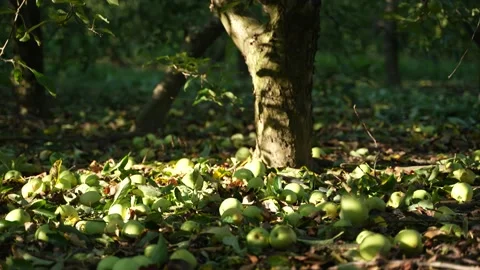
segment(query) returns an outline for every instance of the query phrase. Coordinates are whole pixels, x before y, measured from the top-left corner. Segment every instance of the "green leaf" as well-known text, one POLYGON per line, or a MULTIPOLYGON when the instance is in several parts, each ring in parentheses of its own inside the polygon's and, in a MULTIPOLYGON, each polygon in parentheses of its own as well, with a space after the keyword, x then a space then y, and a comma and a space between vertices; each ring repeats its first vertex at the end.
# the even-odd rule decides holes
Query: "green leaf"
POLYGON ((56 95, 56 91, 53 82, 47 77, 43 74, 31 68, 27 67, 34 75, 38 83, 39 83, 46 88, 45 89, 49 92, 50 95, 55 97, 56 95))
POLYGON ((38 8, 39 7, 42 5, 43 1, 44 0, 36 0, 36 4, 38 8))
POLYGON ((26 41, 30 40, 30 36, 28 32, 25 32, 23 36, 18 40, 21 42, 28 42, 26 41))
POLYGON ((15 68, 14 70, 13 68, 12 74, 13 78, 16 83, 20 83, 20 81, 21 81, 23 77, 23 73, 21 69, 19 68, 15 68))
POLYGON ((108 24, 110 23, 109 20, 100 14, 97 14, 94 16, 100 19, 108 24))
POLYGON ((99 32, 105 33, 114 37, 115 37, 115 34, 110 30, 106 28, 95 28, 96 31, 99 32))
POLYGON ((137 188, 142 191, 143 195, 149 197, 157 197, 161 195, 161 193, 159 189, 149 185, 138 185, 137 188))
POLYGON ((119 3, 118 0, 107 0, 107 2, 111 5, 117 5, 118 7, 119 3))
POLYGON ((36 214, 38 214, 46 217, 51 219, 55 219, 56 217, 56 216, 53 212, 43 209, 33 209, 32 211, 36 214))
POLYGON ((129 178, 126 178, 120 182, 119 187, 117 191, 114 196, 114 200, 112 204, 115 204, 117 201, 122 199, 126 197, 130 190, 131 186, 131 182, 129 178))
POLYGON ((163 236, 164 235, 160 234, 158 239, 157 244, 153 250, 151 260, 157 265, 161 265, 165 264, 168 260, 168 246, 167 242, 163 236))
POLYGON ((0 15, 7 14, 15 14, 15 10, 8 8, 1 8, 0 11, 0 15))

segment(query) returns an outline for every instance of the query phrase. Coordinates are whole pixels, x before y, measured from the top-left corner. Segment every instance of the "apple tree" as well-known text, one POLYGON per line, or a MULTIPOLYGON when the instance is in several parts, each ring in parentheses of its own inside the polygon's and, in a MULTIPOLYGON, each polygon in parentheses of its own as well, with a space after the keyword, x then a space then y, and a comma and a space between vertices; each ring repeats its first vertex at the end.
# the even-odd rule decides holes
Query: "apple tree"
POLYGON ((226 31, 243 55, 253 83, 255 122, 257 136, 255 155, 272 167, 299 167, 311 164, 312 117, 312 80, 314 69, 314 60, 317 47, 320 13, 320 1, 312 0, 258 0, 254 2, 237 0, 211 0, 210 10, 219 17, 226 31), (261 7, 262 11, 257 10, 261 7))

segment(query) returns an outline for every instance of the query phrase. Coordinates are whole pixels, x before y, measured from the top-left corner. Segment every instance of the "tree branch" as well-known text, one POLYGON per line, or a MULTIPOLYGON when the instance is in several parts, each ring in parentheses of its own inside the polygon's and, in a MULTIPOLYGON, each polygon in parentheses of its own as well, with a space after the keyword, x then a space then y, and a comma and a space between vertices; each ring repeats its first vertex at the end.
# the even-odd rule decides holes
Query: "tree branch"
POLYGON ((227 33, 232 39, 237 47, 244 56, 248 55, 251 46, 250 46, 255 36, 256 35, 264 31, 264 26, 256 19, 252 16, 248 14, 240 7, 242 0, 211 0, 210 10, 219 17, 227 33))

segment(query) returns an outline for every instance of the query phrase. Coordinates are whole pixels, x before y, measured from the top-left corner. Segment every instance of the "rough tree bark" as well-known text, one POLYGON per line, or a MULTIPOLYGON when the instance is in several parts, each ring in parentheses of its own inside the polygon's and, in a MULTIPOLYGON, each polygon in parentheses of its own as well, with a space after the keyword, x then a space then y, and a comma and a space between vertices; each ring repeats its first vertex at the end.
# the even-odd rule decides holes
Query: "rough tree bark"
MULTIPOLYGON (((394 19, 389 19, 384 22, 384 51, 385 61, 386 81, 388 86, 401 86, 401 78, 399 69, 398 54, 398 46, 397 25, 394 19)), ((390 14, 395 12, 397 8, 398 4, 398 0, 385 0, 385 13, 390 14)))
POLYGON ((320 1, 316 0, 299 1, 295 0, 257 0, 262 6, 267 18, 265 24, 247 12, 246 1, 236 0, 211 0, 211 10, 219 16, 224 27, 245 58, 254 87, 255 105, 255 121, 257 137, 255 156, 261 159, 268 165, 272 167, 298 167, 311 164, 312 110, 312 101, 311 97, 314 66, 314 59, 317 48, 316 44, 319 30, 320 8, 320 1))
MULTIPOLYGON (((161 128, 171 107, 174 100, 177 96, 180 90, 186 81, 185 76, 172 68, 170 68, 167 72, 163 81, 154 88, 151 100, 147 103, 138 116, 136 122, 136 131, 141 132, 154 132, 161 128)), ((199 31, 188 35, 185 39, 185 49, 188 55, 192 57, 200 57, 210 45, 219 37, 222 32, 222 27, 219 21, 216 19, 211 21, 203 28, 199 31)))
MULTIPOLYGON (((47 103, 47 99, 46 91, 42 85, 37 82, 32 72, 27 69, 23 68, 22 72, 24 76, 18 82, 12 79, 14 93, 17 100, 18 112, 22 115, 33 115, 43 117, 49 117, 49 106, 47 103)), ((13 37, 12 38, 15 57, 21 59, 28 66, 43 74, 44 66, 43 50, 37 43, 34 38, 35 35, 38 41, 42 41, 42 32, 40 26, 30 33, 30 38, 27 42, 22 42, 13 37)), ((41 22, 40 10, 36 5, 35 1, 28 1, 20 10, 20 17, 14 25, 15 29, 20 28, 27 29, 41 22)), ((11 5, 17 10, 18 4, 16 0, 10 0, 11 5)))

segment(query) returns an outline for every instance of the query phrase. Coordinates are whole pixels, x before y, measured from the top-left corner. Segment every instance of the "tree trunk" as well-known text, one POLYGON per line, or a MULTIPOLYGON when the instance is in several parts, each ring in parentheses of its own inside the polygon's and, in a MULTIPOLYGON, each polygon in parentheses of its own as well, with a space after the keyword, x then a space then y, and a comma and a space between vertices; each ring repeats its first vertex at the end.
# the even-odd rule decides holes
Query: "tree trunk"
MULTIPOLYGON (((398 53, 398 46, 397 27, 396 23, 394 19, 390 19, 385 21, 384 28, 384 48, 385 60, 386 80, 388 86, 401 86, 401 79, 399 70, 398 53)), ((386 0, 385 4, 385 13, 390 14, 395 13, 398 5, 398 0, 386 0)))
MULTIPOLYGON (((12 78, 12 82, 14 86, 14 93, 17 100, 18 112, 22 115, 33 115, 43 117, 49 117, 49 104, 47 104, 47 98, 46 91, 42 85, 37 82, 32 72, 22 67, 22 77, 18 82, 12 78)), ((29 67, 43 74, 44 66, 44 58, 42 49, 35 40, 34 35, 40 43, 42 40, 42 32, 40 26, 30 33, 30 40, 22 42, 11 36, 13 44, 15 57, 21 59, 29 67)), ((40 11, 34 1, 29 1, 20 9, 20 15, 22 19, 18 19, 13 27, 18 28, 27 29, 41 22, 40 11)), ((10 2, 16 10, 18 8, 18 4, 16 0, 10 0, 10 2)))
MULTIPOLYGON (((154 132, 161 128, 172 105, 180 90, 186 81, 185 76, 171 68, 167 72, 163 81, 157 85, 153 91, 152 98, 145 106, 137 118, 136 123, 136 130, 140 132, 154 132)), ((205 51, 221 34, 221 24, 216 20, 212 20, 200 31, 188 35, 185 39, 185 45, 187 54, 192 57, 200 57, 205 51)))
POLYGON ((319 27, 319 19, 320 1, 275 1, 259 0, 269 17, 268 23, 263 24, 253 17, 248 15, 241 7, 225 8, 229 0, 213 0, 211 6, 212 10, 217 11, 226 30, 244 56, 253 82, 255 101, 255 121, 257 137, 255 156, 263 160, 270 167, 298 167, 311 164, 312 110, 312 80, 314 68, 314 60, 319 27))

